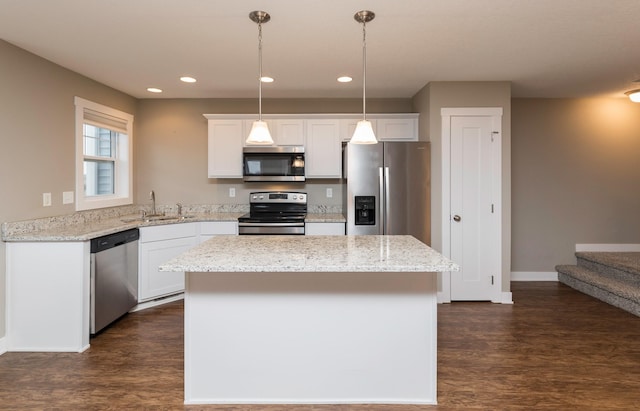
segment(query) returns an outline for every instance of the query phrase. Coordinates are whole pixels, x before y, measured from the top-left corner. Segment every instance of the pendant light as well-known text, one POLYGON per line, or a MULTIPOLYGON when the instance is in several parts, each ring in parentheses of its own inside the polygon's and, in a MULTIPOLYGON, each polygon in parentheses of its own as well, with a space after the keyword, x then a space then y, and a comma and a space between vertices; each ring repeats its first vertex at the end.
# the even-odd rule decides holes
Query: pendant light
POLYGON ((274 143, 269 131, 267 123, 262 120, 262 55, 262 24, 268 22, 270 19, 270 15, 263 11, 254 11, 249 14, 249 18, 253 21, 258 24, 258 43, 259 65, 259 73, 258 77, 259 87, 259 115, 258 120, 253 123, 252 128, 246 142, 247 145, 273 145, 274 143))
POLYGON ((628 91, 624 94, 628 96, 631 101, 636 103, 640 103, 640 89, 636 89, 634 90, 628 91))
POLYGON ((354 18, 357 22, 362 23, 363 33, 363 119, 357 123, 355 131, 350 141, 351 143, 358 144, 376 144, 377 140, 373 131, 371 122, 366 119, 366 23, 374 19, 375 15, 373 12, 366 10, 358 11, 354 16, 354 18))

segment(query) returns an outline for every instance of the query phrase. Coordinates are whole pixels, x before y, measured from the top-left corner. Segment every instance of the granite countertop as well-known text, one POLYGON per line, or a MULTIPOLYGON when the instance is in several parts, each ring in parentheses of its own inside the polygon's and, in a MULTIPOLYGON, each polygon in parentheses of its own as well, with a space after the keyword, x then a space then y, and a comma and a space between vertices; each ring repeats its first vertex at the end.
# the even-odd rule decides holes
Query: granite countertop
POLYGON ((368 235, 364 236, 248 236, 214 237, 160 266, 160 271, 213 272, 428 272, 459 271, 459 266, 418 240, 411 236, 387 236, 368 235))
POLYGON ((345 223, 346 219, 343 214, 335 213, 308 213, 305 218, 305 222, 310 223, 345 223))
MULTIPOLYGON (((142 221, 139 213, 113 216, 107 216, 103 218, 87 219, 78 218, 73 215, 60 217, 51 223, 36 221, 38 220, 3 224, 2 240, 8 242, 62 242, 87 241, 102 236, 133 228, 194 222, 212 222, 235 221, 246 211, 222 211, 220 212, 192 212, 184 213, 190 218, 179 219, 177 215, 167 214, 165 219, 142 221)), ((308 213, 305 222, 346 222, 343 214, 321 213, 308 213)))

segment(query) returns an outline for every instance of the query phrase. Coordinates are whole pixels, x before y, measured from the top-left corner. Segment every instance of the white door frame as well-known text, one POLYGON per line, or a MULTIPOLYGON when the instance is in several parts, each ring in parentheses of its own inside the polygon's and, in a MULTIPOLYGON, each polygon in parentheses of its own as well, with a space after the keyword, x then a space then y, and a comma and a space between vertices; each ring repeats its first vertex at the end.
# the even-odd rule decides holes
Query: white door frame
MULTIPOLYGON (((451 205, 450 198, 451 194, 450 190, 451 178, 450 172, 451 158, 451 117, 462 116, 489 116, 494 117, 494 123, 499 134, 495 137, 499 138, 498 155, 500 162, 497 167, 497 173, 495 177, 498 181, 497 190, 496 208, 499 234, 502 239, 502 187, 502 168, 501 164, 502 152, 502 123, 503 107, 464 107, 462 108, 441 108, 442 132, 441 138, 442 190, 441 222, 442 226, 441 235, 442 254, 449 258, 451 254, 451 234, 449 228, 451 218, 450 213, 451 205)), ((443 272, 441 278, 442 290, 438 292, 438 302, 443 303, 451 302, 451 272, 443 272)), ((503 302, 501 297, 502 271, 499 268, 496 280, 497 284, 496 293, 492 299, 493 302, 503 302)), ((498 262, 502 261, 502 246, 500 241, 497 251, 498 262)))

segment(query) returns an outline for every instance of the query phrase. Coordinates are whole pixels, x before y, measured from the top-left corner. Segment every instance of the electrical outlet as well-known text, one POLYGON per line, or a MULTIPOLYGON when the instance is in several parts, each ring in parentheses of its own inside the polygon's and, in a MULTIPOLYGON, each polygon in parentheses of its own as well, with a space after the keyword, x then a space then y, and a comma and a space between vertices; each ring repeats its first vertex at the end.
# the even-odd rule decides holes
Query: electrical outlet
POLYGON ((326 197, 328 198, 332 198, 333 196, 333 192, 332 188, 327 188, 326 191, 326 197))
POLYGON ((63 193, 63 204, 72 204, 74 201, 74 192, 72 191, 66 191, 64 192, 63 193))
POLYGON ((229 188, 229 197, 235 197, 236 195, 236 190, 233 186, 232 188, 229 188))
POLYGON ((42 200, 43 198, 43 206, 47 207, 52 205, 52 202, 51 193, 43 193, 42 200))

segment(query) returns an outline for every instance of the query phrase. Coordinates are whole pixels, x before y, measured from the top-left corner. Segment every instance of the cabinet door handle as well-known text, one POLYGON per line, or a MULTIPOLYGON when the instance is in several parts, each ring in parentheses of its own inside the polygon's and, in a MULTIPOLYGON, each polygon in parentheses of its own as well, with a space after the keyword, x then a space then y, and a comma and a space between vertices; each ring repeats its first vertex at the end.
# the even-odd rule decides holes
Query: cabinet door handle
POLYGON ((461 221, 461 217, 459 215, 455 215, 454 214, 453 219, 455 222, 459 222, 461 221))

